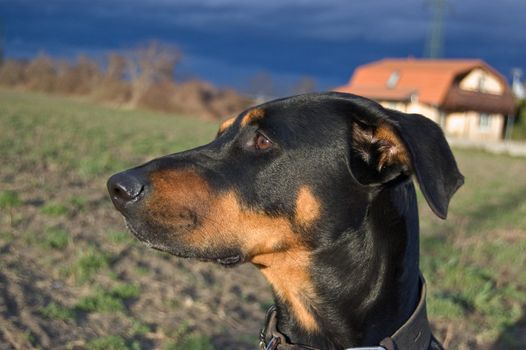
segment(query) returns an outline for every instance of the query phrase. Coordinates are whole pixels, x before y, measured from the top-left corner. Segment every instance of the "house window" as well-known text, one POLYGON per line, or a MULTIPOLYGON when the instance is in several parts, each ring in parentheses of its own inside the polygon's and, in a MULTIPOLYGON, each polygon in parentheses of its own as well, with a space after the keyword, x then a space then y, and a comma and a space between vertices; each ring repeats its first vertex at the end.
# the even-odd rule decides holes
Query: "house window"
POLYGON ((491 118, 489 114, 487 113, 480 113, 479 120, 479 130, 482 131, 486 131, 490 129, 491 123, 491 118))
POLYGON ((393 71, 389 77, 387 81, 387 87, 390 89, 394 89, 397 84, 399 80, 400 76, 399 72, 397 71, 393 71))

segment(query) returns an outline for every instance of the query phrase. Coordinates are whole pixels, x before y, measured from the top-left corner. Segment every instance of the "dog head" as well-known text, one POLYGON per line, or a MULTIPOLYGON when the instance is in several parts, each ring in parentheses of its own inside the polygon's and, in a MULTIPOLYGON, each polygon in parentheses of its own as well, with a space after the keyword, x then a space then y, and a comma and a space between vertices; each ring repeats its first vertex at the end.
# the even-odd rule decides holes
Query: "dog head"
MULTIPOLYGON (((375 102, 353 95, 337 93, 303 95, 272 101, 250 109, 222 124, 216 138, 208 144, 185 152, 164 156, 137 167, 112 176, 108 182, 108 189, 114 205, 124 216, 131 231, 142 241, 154 248, 184 257, 189 257, 231 265, 247 261, 264 266, 280 252, 302 252, 311 250, 352 225, 358 226, 366 214, 367 206, 374 194, 393 183, 415 176, 430 207, 441 218, 446 218, 449 199, 464 181, 442 132, 436 124, 423 116, 385 109, 375 102)), ((298 259, 309 258, 299 254, 298 259)))

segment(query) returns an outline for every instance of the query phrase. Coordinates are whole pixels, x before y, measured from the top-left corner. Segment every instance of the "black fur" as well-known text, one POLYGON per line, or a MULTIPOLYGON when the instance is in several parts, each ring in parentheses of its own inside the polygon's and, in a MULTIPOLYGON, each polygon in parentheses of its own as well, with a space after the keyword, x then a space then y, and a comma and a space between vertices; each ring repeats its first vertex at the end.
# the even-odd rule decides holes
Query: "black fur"
MULTIPOLYGON (((463 180, 441 130, 436 124, 420 115, 409 115, 384 108, 372 101, 353 95, 337 93, 303 95, 269 102, 259 106, 266 114, 256 123, 241 127, 242 113, 235 123, 209 144, 189 151, 160 158, 127 172, 145 183, 144 197, 150 193, 148 174, 164 169, 191 168, 198 172, 214 190, 220 193, 235 190, 245 206, 273 217, 294 217, 296 196, 299 188, 307 184, 321 204, 321 218, 311 227, 294 226, 295 230, 310 248, 312 255, 310 270, 318 299, 309 301, 310 310, 320 324, 320 331, 313 334, 303 329, 285 304, 278 300, 279 328, 294 343, 307 344, 324 349, 341 349, 345 347, 375 345, 398 329, 413 312, 419 297, 419 227, 416 197, 411 175, 415 174, 427 201, 437 215, 445 219, 449 200, 463 180), (381 150, 373 145, 364 150, 353 145, 353 128, 358 127, 373 130, 386 122, 395 132, 409 153, 411 165, 391 164, 381 169, 375 169, 375 160, 381 150), (274 143, 271 149, 259 151, 248 145, 257 132, 261 132, 274 143)), ((135 207, 115 204, 126 217, 135 234, 155 247, 180 256, 238 263, 232 256, 239 256, 239 263, 247 259, 239 246, 204 248, 182 246, 166 228, 150 221, 148 214, 135 207)), ((115 180, 110 179, 109 186, 113 201, 115 180)))

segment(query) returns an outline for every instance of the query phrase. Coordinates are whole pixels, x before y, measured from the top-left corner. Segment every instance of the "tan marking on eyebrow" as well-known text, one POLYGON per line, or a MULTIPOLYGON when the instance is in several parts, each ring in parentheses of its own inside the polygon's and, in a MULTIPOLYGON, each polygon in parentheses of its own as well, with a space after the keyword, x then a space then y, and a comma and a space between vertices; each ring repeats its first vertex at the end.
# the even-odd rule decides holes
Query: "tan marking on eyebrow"
POLYGON ((242 118, 241 122, 241 126, 243 127, 255 121, 259 120, 263 118, 265 114, 264 110, 260 108, 255 108, 246 113, 244 117, 242 118))
POLYGON ((227 129, 232 126, 236 119, 236 117, 232 117, 227 119, 220 124, 219 129, 217 134, 219 135, 221 134, 227 129))

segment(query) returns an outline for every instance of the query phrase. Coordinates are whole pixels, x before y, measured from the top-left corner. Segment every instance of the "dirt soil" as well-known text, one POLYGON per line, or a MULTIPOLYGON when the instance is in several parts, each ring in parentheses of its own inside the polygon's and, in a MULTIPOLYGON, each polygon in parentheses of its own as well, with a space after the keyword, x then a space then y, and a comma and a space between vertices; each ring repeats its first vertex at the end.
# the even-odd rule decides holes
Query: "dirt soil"
MULTIPOLYGON (((0 349, 153 349, 174 350, 255 349, 266 309, 273 302, 270 288, 255 268, 247 265, 229 269, 216 265, 185 260, 151 250, 136 241, 125 228, 122 218, 113 207, 106 192, 105 182, 112 173, 160 155, 181 151, 210 141, 217 130, 217 123, 144 111, 122 111, 57 97, 0 90, 0 349)), ((421 199, 421 267, 428 282, 428 309, 436 337, 450 349, 524 349, 526 342, 526 272, 526 204, 526 165, 525 160, 471 151, 457 151, 456 156, 467 181, 451 204, 448 221, 439 221, 421 199)))
POLYGON ((19 169, 11 167, 1 171, 1 186, 19 194, 21 204, 15 208, 3 210, 0 216, 0 252, 1 256, 0 283, 0 349, 28 349, 40 347, 47 349, 83 349, 90 339, 117 334, 146 348, 158 348, 181 342, 181 338, 191 334, 206 335, 217 349, 254 349, 266 308, 271 302, 271 294, 267 285, 255 269, 247 265, 233 269, 192 261, 183 260, 148 249, 130 238, 117 243, 107 238, 108 232, 125 232, 123 220, 113 208, 105 191, 104 178, 88 181, 59 173, 50 169, 19 169), (81 297, 94 294, 99 288, 107 288, 120 283, 134 283, 140 286, 140 296, 126 299, 124 311, 112 312, 75 312, 73 317, 55 319, 43 315, 42 310, 52 302, 72 311, 81 297), (91 249, 107 256, 107 264, 97 269, 96 273, 87 283, 79 281, 71 267, 75 267, 83 253, 91 249), (71 234, 67 248, 53 249, 41 243, 46 240, 42 229, 49 227, 59 228, 71 234), (83 205, 62 215, 45 215, 42 210, 47 202, 66 202, 72 198, 85 198, 83 205), (145 326, 143 332, 134 332, 134 325, 139 323, 145 326))

